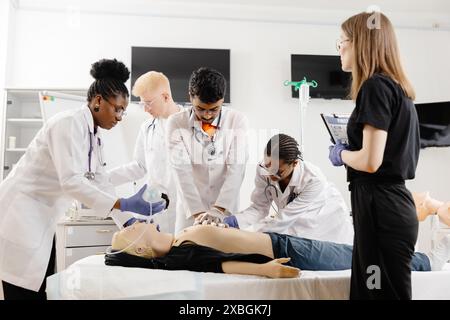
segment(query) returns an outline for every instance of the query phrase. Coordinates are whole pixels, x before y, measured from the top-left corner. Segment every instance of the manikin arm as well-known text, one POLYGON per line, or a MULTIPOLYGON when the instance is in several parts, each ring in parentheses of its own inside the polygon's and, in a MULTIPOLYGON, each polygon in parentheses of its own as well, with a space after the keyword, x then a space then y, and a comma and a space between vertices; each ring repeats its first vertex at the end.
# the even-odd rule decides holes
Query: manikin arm
POLYGON ((293 278, 298 277, 300 273, 300 269, 294 267, 282 265, 290 260, 290 258, 278 258, 280 259, 275 259, 263 264, 252 263, 248 262, 234 261, 227 261, 222 263, 222 268, 224 273, 233 274, 239 274, 252 275, 265 276, 271 278, 293 278))

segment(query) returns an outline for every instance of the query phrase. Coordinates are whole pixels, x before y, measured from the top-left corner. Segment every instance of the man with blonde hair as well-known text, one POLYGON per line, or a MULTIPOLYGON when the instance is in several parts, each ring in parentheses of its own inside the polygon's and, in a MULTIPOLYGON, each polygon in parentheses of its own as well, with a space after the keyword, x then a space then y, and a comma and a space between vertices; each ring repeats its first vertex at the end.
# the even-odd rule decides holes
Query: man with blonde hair
MULTIPOLYGON (((142 75, 136 80, 132 90, 133 95, 140 98, 140 104, 152 117, 142 124, 136 143, 134 153, 133 160, 129 163, 113 169, 109 172, 111 181, 116 186, 128 182, 138 180, 147 176, 147 181, 167 195, 170 201, 167 213, 162 214, 155 217, 155 222, 159 224, 164 231, 169 232, 173 232, 175 223, 175 213, 176 193, 167 156, 167 150, 165 141, 166 131, 166 121, 169 116, 181 110, 181 106, 177 105, 173 100, 171 92, 169 80, 162 72, 151 71, 142 75)), ((132 216, 126 218, 118 223, 125 226, 135 221, 132 216)))

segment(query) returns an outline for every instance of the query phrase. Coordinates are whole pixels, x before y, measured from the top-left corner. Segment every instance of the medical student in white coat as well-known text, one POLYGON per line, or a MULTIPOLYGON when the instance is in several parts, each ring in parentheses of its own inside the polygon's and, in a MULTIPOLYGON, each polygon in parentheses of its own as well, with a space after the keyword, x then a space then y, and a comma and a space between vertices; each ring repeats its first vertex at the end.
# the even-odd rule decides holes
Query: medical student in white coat
MULTIPOLYGON (((179 111, 183 108, 174 102, 171 93, 170 84, 168 78, 162 73, 154 71, 150 71, 142 75, 136 80, 132 91, 133 95, 140 98, 140 104, 152 117, 144 122, 141 127, 139 133, 135 146, 133 161, 129 163, 113 169, 109 173, 112 184, 116 186, 127 182, 134 181, 147 177, 147 181, 167 196, 169 200, 169 204, 166 213, 154 216, 154 222, 159 225, 163 232, 174 232, 176 213, 176 188, 169 161, 168 152, 166 145, 166 133, 167 118, 171 115, 179 111)), ((133 220, 124 222, 124 225, 130 224, 133 220)))
POLYGON ((169 153, 176 180, 178 193, 177 202, 177 215, 175 233, 193 224, 196 217, 206 221, 219 222, 227 215, 238 210, 240 188, 244 177, 245 167, 248 157, 247 132, 247 119, 239 112, 222 106, 226 90, 226 81, 223 75, 215 70, 207 68, 200 68, 192 73, 189 83, 189 93, 192 106, 169 117, 167 128, 169 153))
POLYGON ((284 134, 279 134, 270 139, 265 150, 264 160, 257 167, 255 181, 255 188, 251 197, 252 204, 249 208, 233 216, 227 217, 223 221, 230 226, 258 232, 274 232, 298 236, 311 239, 341 243, 351 244, 353 239, 353 230, 350 213, 340 193, 335 186, 329 183, 319 168, 303 160, 296 139, 284 134))
POLYGON ((124 83, 129 79, 129 72, 124 64, 115 60, 102 59, 92 65, 91 74, 95 79, 89 89, 87 96, 87 104, 78 109, 62 112, 49 119, 39 131, 13 170, 0 185, 0 274, 5 299, 46 299, 46 278, 54 273, 55 261, 55 242, 54 238, 57 222, 62 218, 74 199, 95 210, 100 216, 105 218, 112 214, 119 215, 125 210, 147 215, 150 211, 157 212, 164 209, 165 203, 151 205, 141 198, 144 188, 132 197, 118 199, 114 194, 106 192, 108 179, 104 165, 101 149, 101 137, 98 128, 111 129, 121 120, 128 103, 128 91, 124 83))

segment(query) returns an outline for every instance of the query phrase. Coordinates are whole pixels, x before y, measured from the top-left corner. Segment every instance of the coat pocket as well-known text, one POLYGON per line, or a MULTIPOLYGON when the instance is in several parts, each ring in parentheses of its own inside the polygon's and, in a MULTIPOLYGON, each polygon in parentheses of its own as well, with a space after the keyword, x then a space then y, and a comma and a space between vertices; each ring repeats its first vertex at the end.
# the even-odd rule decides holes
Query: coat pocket
POLYGON ((5 218, 3 220, 0 230, 1 237, 19 246, 31 249, 35 249, 41 246, 44 235, 52 221, 52 208, 37 200, 19 191, 6 210, 5 218))

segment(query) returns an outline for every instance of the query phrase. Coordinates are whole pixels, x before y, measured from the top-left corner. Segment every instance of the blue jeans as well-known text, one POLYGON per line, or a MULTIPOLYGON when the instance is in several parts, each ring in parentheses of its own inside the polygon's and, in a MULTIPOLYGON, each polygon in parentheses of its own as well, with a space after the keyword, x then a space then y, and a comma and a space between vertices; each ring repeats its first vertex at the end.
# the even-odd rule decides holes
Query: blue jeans
MULTIPOLYGON (((268 232, 267 234, 271 237, 274 256, 275 258, 290 257, 291 259, 287 264, 303 270, 340 270, 351 269, 352 265, 352 252, 353 246, 325 241, 312 240, 288 235, 268 232)), ((413 257, 411 263, 411 271, 431 271, 430 261, 426 255, 422 253, 416 252, 413 257)))

